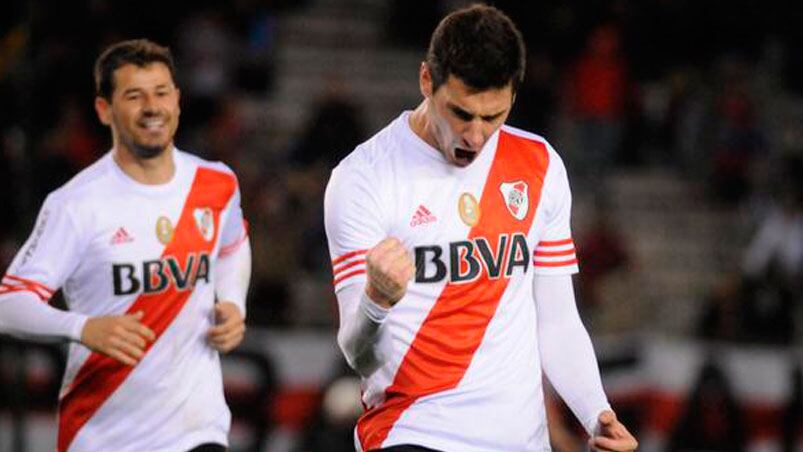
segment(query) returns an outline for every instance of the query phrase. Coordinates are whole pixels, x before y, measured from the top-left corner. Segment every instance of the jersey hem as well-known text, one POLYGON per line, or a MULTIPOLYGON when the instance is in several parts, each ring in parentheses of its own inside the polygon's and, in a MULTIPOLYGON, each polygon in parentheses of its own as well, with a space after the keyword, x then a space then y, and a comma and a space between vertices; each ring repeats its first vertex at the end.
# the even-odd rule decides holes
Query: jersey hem
POLYGON ((216 432, 200 432, 188 436, 177 444, 179 446, 175 449, 171 448, 169 449, 165 449, 165 451, 169 450, 172 451, 176 450, 183 451, 188 451, 197 446, 207 443, 216 443, 228 448, 229 445, 227 435, 216 432))

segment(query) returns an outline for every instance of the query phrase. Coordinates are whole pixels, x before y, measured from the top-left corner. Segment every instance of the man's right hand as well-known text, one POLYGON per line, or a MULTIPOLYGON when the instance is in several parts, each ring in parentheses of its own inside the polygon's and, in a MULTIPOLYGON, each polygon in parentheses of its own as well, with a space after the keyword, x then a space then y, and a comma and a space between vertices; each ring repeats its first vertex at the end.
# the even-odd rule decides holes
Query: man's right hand
POLYGON ((148 342, 153 342, 156 337, 153 331, 140 322, 144 315, 141 310, 135 313, 117 316, 106 316, 89 318, 84 325, 81 336, 81 343, 92 350, 111 357, 124 364, 133 366, 143 357, 148 342))
POLYGON ((415 273, 415 267, 409 254, 400 241, 392 236, 383 240, 368 252, 366 258, 367 278, 366 293, 371 300, 385 308, 389 308, 395 305, 406 293, 407 285, 415 273))

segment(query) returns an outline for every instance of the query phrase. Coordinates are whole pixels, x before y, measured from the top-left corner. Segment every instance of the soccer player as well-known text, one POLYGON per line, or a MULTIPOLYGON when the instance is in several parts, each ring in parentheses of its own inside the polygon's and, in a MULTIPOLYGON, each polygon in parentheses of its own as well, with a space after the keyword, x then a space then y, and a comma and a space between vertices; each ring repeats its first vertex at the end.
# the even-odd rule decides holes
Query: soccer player
POLYGON ((112 129, 113 149, 46 198, 31 236, 15 257, 0 285, 0 332, 41 339, 65 339, 71 341, 60 398, 57 451, 225 451, 231 416, 224 399, 219 353, 231 350, 244 339, 245 300, 251 269, 250 247, 240 207, 240 196, 236 177, 225 164, 205 161, 174 148, 173 140, 179 121, 179 94, 171 51, 145 39, 117 43, 102 52, 95 65, 96 98, 95 107, 100 121, 112 129), (69 311, 56 310, 46 303, 57 289, 62 289, 69 311))
POLYGON ((385 128, 357 148, 334 169, 325 196, 325 219, 340 315, 339 344, 349 364, 363 377, 365 412, 356 424, 355 439, 357 450, 410 451, 549 451, 549 445, 541 376, 545 374, 591 436, 589 443, 595 450, 630 451, 638 444, 612 411, 604 393, 592 344, 576 310, 571 277, 579 269, 570 232, 570 194, 565 167, 556 151, 539 136, 504 125, 523 75, 525 51, 521 35, 509 18, 493 7, 477 5, 448 14, 434 32, 426 58, 419 68, 419 86, 424 99, 415 110, 404 112, 385 128))

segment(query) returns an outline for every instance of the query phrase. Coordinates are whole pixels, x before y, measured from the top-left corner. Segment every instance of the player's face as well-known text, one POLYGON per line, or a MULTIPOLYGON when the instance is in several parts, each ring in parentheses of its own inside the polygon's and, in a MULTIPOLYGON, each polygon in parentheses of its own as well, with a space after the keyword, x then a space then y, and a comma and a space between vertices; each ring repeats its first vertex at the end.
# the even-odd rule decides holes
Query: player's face
POLYGON ((112 128, 116 145, 140 158, 147 159, 156 157, 171 147, 178 125, 180 111, 179 102, 180 93, 174 82, 167 66, 161 63, 153 63, 141 67, 129 63, 114 71, 114 89, 110 103, 99 96, 96 100, 96 108, 101 121, 112 128))
POLYGON ((430 132, 439 149, 448 161, 460 167, 465 167, 474 161, 491 135, 504 123, 510 112, 514 98, 512 83, 500 89, 494 88, 482 91, 473 90, 460 79, 451 75, 436 91, 432 92, 432 81, 425 63, 422 67, 421 80, 422 90, 430 103, 429 116, 430 132))

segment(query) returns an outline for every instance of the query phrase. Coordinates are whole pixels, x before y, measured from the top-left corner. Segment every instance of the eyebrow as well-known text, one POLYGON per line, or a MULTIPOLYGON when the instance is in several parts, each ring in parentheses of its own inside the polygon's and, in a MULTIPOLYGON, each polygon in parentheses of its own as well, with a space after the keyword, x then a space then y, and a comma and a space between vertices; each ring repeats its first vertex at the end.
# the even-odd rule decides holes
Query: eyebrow
MULTIPOLYGON (((453 111, 457 116, 464 120, 468 121, 472 119, 477 115, 462 108, 450 102, 447 102, 447 107, 453 111)), ((496 119, 505 113, 506 109, 505 109, 497 113, 486 115, 479 116, 480 118, 486 121, 492 121, 496 119)))

